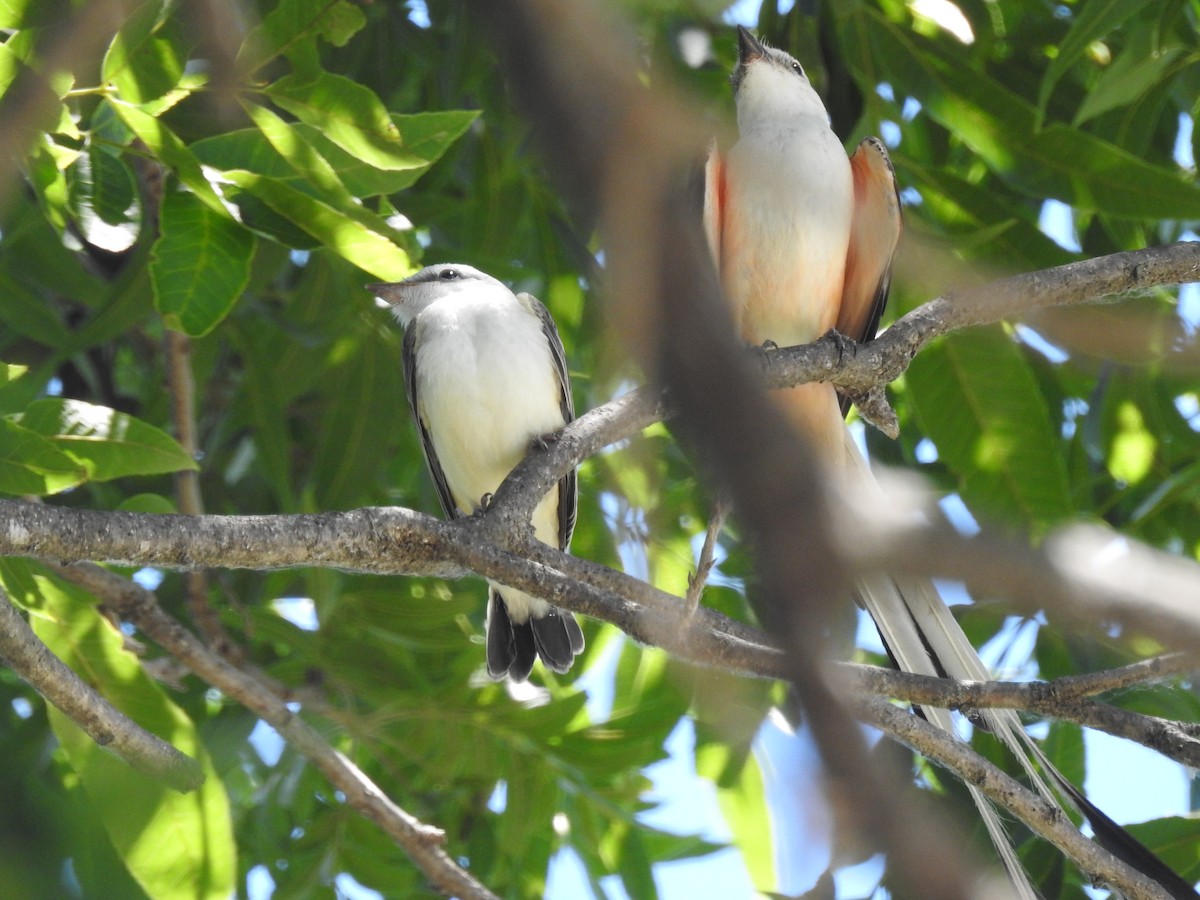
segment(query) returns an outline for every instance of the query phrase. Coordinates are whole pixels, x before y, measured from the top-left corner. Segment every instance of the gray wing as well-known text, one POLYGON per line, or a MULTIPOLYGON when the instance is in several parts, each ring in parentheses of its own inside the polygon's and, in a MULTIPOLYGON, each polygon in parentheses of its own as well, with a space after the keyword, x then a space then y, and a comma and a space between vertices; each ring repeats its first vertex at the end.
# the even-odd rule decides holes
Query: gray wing
MULTIPOLYGON (((560 389, 560 408, 565 423, 570 423, 575 417, 565 353, 556 325, 548 309, 535 297, 527 293, 520 293, 517 298, 524 303, 537 315, 551 351, 560 389)), ((558 511, 559 515, 559 537, 560 549, 568 549, 577 518, 577 472, 573 469, 559 481, 558 511)))
POLYGON ((407 397, 414 421, 419 431, 423 453, 429 471, 433 479, 446 518, 456 518, 462 515, 458 509, 435 451, 431 438, 421 415, 415 373, 418 324, 414 320, 405 331, 402 348, 402 365, 407 397))

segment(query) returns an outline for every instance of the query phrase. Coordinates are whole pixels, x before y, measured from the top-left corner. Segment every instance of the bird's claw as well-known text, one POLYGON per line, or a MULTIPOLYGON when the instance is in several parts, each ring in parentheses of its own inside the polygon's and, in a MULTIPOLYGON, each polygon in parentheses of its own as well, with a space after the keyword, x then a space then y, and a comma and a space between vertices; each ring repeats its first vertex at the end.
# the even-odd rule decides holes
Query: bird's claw
POLYGON ((823 339, 831 341, 836 347, 838 352, 839 364, 843 363, 847 352, 852 357, 856 355, 858 342, 834 328, 830 328, 823 336, 823 339))
POLYGON ((549 447, 560 439, 560 433, 556 431, 540 435, 535 435, 530 442, 530 449, 537 449, 545 452, 549 447))

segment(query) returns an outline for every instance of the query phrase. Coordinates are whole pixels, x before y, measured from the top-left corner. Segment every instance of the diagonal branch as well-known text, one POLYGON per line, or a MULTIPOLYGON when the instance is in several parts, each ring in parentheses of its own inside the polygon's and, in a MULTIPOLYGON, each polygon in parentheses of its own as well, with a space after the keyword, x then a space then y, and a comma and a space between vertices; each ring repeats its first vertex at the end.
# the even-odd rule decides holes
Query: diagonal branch
POLYGON ((53 654, 31 629, 4 591, 0 588, 0 659, 5 660, 15 672, 87 733, 96 744, 117 754, 137 770, 162 780, 176 790, 185 793, 196 789, 204 782, 204 774, 197 763, 171 745, 144 729, 117 709, 53 654))
POLYGON ((160 607, 151 592, 98 566, 86 563, 54 567, 60 576, 92 592, 191 669, 197 675, 266 721, 308 758, 330 783, 344 794, 349 805, 378 826, 400 847, 443 894, 476 900, 495 900, 495 895, 464 870, 443 850, 444 832, 422 823, 398 806, 351 761, 328 744, 320 734, 263 685, 210 650, 160 607))
MULTIPOLYGON (((1166 246, 1123 252, 1002 279, 930 300, 902 317, 874 341, 856 345, 853 353, 845 353, 845 341, 823 338, 804 346, 750 351, 758 357, 765 387, 780 388, 816 381, 828 382, 849 393, 866 395, 900 376, 920 349, 935 338, 967 327, 998 322, 1036 309, 1087 303, 1135 290, 1200 281, 1200 242, 1180 242, 1166 246)), ((567 472, 608 445, 628 438, 672 413, 668 397, 645 386, 587 412, 565 428, 558 439, 532 451, 495 494, 488 514, 501 518, 509 526, 527 521, 538 500, 567 472)))
POLYGON ((850 700, 853 711, 864 722, 879 728, 891 736, 956 774, 966 782, 978 788, 997 804, 1013 813, 1032 830, 1060 849, 1097 885, 1107 884, 1117 888, 1125 898, 1163 898, 1167 896, 1157 882, 1130 868, 1079 832, 1058 807, 1033 793, 955 737, 930 725, 919 717, 905 712, 880 699, 862 697, 850 700))

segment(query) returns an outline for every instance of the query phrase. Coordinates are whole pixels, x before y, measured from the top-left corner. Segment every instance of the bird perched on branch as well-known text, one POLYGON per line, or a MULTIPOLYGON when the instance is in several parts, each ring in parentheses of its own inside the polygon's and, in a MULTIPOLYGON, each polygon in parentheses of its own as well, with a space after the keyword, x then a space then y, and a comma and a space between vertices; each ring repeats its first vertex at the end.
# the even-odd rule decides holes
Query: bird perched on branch
MULTIPOLYGON (((901 212, 893 168, 882 142, 866 137, 849 158, 830 126, 829 115, 799 62, 785 52, 766 46, 739 26, 739 59, 732 77, 739 139, 725 155, 713 149, 706 165, 704 215, 706 233, 736 325, 747 343, 793 345, 811 342, 833 328, 858 342, 873 338, 888 294, 892 259, 901 233, 901 212)), ((988 670, 930 581, 875 576, 859 580, 857 590, 897 666, 904 671, 969 680, 989 680, 988 670)), ((1175 897, 1197 897, 1193 889, 1093 805, 1052 766, 1012 710, 981 710, 980 719, 1016 756, 1038 792, 1051 803, 1069 805, 1087 816, 1101 845, 1162 884, 1175 897)), ((845 406, 831 385, 813 383, 773 395, 795 425, 804 431, 823 464, 880 492, 842 420, 845 406)), ((1019 896, 1033 900, 1036 895, 994 808, 978 790, 969 788, 1019 896)), ((955 731, 950 712, 929 707, 923 714, 940 728, 955 731)))
MULTIPOLYGON (((368 289, 387 302, 404 329, 403 366, 409 404, 442 508, 449 519, 471 515, 481 509, 534 442, 558 430, 575 418, 564 352, 554 321, 543 304, 528 293, 515 294, 497 279, 467 265, 443 264, 424 268, 402 282, 368 285, 368 289)), ((549 670, 565 674, 584 647, 584 637, 573 615, 523 591, 489 582, 486 630, 487 671, 492 678, 525 681, 538 657, 549 670)), ((559 549, 568 549, 576 519, 576 475, 573 469, 535 506, 532 522, 537 539, 559 549)))

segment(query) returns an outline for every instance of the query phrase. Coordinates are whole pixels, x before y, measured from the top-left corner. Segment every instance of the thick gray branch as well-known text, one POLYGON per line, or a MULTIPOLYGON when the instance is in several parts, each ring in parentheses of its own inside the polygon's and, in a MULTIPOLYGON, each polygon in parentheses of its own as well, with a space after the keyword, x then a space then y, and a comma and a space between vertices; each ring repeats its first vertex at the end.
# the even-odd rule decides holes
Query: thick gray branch
POLYGON ((52 653, 36 635, 2 589, 0 589, 0 656, 23 679, 87 733, 96 744, 117 754, 134 768, 161 780, 180 792, 195 790, 204 782, 204 774, 197 762, 158 737, 146 731, 113 706, 52 653))

